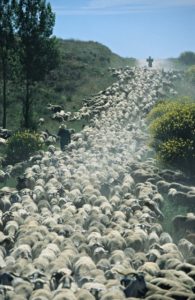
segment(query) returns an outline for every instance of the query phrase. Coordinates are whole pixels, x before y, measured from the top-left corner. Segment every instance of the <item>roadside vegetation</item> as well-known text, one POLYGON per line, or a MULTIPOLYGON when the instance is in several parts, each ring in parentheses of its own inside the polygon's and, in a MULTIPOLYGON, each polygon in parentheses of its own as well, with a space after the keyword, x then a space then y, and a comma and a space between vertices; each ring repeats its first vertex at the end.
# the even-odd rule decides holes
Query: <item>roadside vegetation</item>
POLYGON ((29 130, 26 130, 17 132, 11 136, 8 140, 7 146, 6 149, 5 162, 8 166, 10 164, 12 165, 22 161, 27 160, 29 159, 31 155, 40 150, 43 149, 43 144, 42 142, 39 134, 35 132, 30 132, 29 130))
POLYGON ((191 174, 194 172, 195 162, 195 102, 187 98, 179 98, 172 100, 167 100, 163 101, 154 107, 148 116, 148 120, 150 123, 150 130, 152 138, 151 146, 155 149, 157 154, 157 158, 163 163, 183 170, 191 174))
POLYGON ((169 167, 175 167, 184 171, 190 175, 195 175, 195 100, 195 53, 188 51, 181 54, 178 59, 175 59, 174 64, 181 67, 180 68, 183 72, 182 79, 176 80, 173 87, 176 89, 178 96, 173 99, 165 98, 158 102, 148 115, 147 118, 149 125, 151 136, 151 146, 155 149, 159 163, 169 167))

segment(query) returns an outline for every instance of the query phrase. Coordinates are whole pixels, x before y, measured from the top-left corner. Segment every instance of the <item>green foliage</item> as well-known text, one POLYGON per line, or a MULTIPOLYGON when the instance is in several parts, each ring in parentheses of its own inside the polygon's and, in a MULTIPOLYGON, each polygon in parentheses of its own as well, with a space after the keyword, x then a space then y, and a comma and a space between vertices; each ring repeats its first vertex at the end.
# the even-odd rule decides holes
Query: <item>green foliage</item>
POLYGON ((191 66, 187 69, 186 74, 187 77, 190 82, 195 83, 195 64, 191 66))
POLYGON ((179 165, 181 161, 183 166, 189 167, 188 166, 188 161, 189 163, 195 160, 194 145, 194 141, 189 139, 180 138, 176 138, 174 139, 170 139, 166 141, 159 145, 159 154, 161 159, 169 163, 173 163, 174 161, 174 164, 179 165))
POLYGON ((67 102, 71 102, 72 101, 72 97, 71 96, 67 96, 66 100, 67 102))
POLYGON ((177 108, 184 103, 188 103, 188 105, 191 101, 191 97, 187 96, 183 96, 181 97, 176 98, 178 99, 174 99, 160 100, 149 113, 147 117, 147 119, 150 123, 163 115, 171 110, 179 109, 177 108))
POLYGON ((186 51, 186 52, 181 53, 179 57, 179 61, 186 65, 191 65, 195 64, 195 53, 190 51, 186 51))
POLYGON ((6 163, 9 164, 15 164, 15 163, 29 159, 31 155, 32 155, 37 151, 41 149, 43 145, 42 144, 39 136, 37 133, 24 130, 26 131, 21 131, 16 133, 8 139, 8 141, 6 151, 6 163))
POLYGON ((160 103, 149 113, 148 118, 150 125, 150 131, 152 135, 152 145, 155 149, 157 151, 158 157, 162 162, 185 169, 192 170, 195 165, 195 103, 189 101, 182 101, 179 99, 181 101, 167 101, 160 103))
POLYGON ((22 68, 21 76, 25 83, 25 95, 23 99, 23 110, 24 124, 26 128, 30 128, 29 119, 30 111, 33 98, 32 97, 33 86, 35 82, 43 81, 44 78, 47 73, 54 68, 57 63, 58 53, 55 38, 51 37, 53 31, 53 27, 55 23, 55 16, 51 9, 50 4, 46 4, 45 0, 28 1, 24 0, 19 0, 16 6, 16 31, 18 39, 18 44, 20 61, 22 68))
POLYGON ((10 79, 11 70, 10 69, 10 59, 13 54, 13 48, 15 39, 14 38, 14 1, 6 0, 1 0, 0 3, 0 76, 2 79, 2 96, 3 94, 2 109, 3 114, 2 119, 2 125, 4 129, 6 127, 7 119, 7 85, 8 79, 10 79))

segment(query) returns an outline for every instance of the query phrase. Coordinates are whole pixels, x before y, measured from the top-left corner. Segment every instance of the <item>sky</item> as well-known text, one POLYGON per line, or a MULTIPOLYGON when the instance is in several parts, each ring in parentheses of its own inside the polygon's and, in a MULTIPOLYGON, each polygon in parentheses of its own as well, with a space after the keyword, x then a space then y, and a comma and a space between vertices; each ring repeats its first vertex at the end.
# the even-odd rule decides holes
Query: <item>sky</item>
POLYGON ((56 21, 53 34, 57 37, 65 39, 74 39, 84 41, 95 41, 103 44, 108 47, 115 53, 123 57, 133 57, 139 59, 143 59, 149 56, 158 59, 178 57, 183 51, 191 51, 195 52, 195 0, 100 0, 48 0, 52 7, 52 9, 56 16, 56 21))

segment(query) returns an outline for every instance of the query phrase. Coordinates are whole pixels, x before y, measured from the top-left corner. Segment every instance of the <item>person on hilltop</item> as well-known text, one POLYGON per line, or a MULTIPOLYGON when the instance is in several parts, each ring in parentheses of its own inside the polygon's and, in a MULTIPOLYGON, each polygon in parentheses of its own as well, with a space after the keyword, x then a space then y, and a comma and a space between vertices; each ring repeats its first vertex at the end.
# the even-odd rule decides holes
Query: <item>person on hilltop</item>
POLYGON ((150 55, 148 59, 145 60, 148 62, 148 66, 151 67, 152 67, 152 65, 154 60, 150 55))
POLYGON ((65 146, 69 144, 71 141, 71 135, 69 130, 67 128, 66 130, 66 125, 62 124, 61 124, 59 128, 59 130, 57 135, 58 135, 60 139, 60 147, 63 152, 65 150, 65 146))

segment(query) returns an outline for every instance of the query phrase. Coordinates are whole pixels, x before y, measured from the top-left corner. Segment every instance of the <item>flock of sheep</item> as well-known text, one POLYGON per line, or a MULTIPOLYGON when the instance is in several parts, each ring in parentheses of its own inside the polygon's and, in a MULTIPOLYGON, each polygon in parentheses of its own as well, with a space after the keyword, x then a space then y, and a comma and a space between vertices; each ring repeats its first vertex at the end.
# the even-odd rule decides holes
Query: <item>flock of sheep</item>
POLYGON ((163 230, 161 223, 164 218, 162 207, 166 196, 172 201, 178 201, 180 194, 195 198, 195 188, 185 184, 185 175, 180 172, 158 169, 152 151, 148 145, 149 137, 144 118, 164 91, 174 93, 173 81, 181 75, 173 71, 151 70, 144 68, 127 68, 114 71, 118 81, 85 103, 85 108, 81 109, 80 113, 88 111, 93 117, 89 126, 85 126, 80 133, 75 133, 65 152, 61 152, 53 145, 48 146, 48 151, 40 153, 31 158, 32 166, 27 168, 24 174, 25 182, 23 186, 18 185, 17 189, 5 187, 0 190, 0 299, 9 300, 109 300, 132 299, 165 300, 195 300, 195 247, 193 239, 195 232, 195 217, 193 213, 183 216, 176 216, 172 223, 178 231, 180 226, 191 236, 191 240, 185 236, 175 241, 171 235, 163 230))

